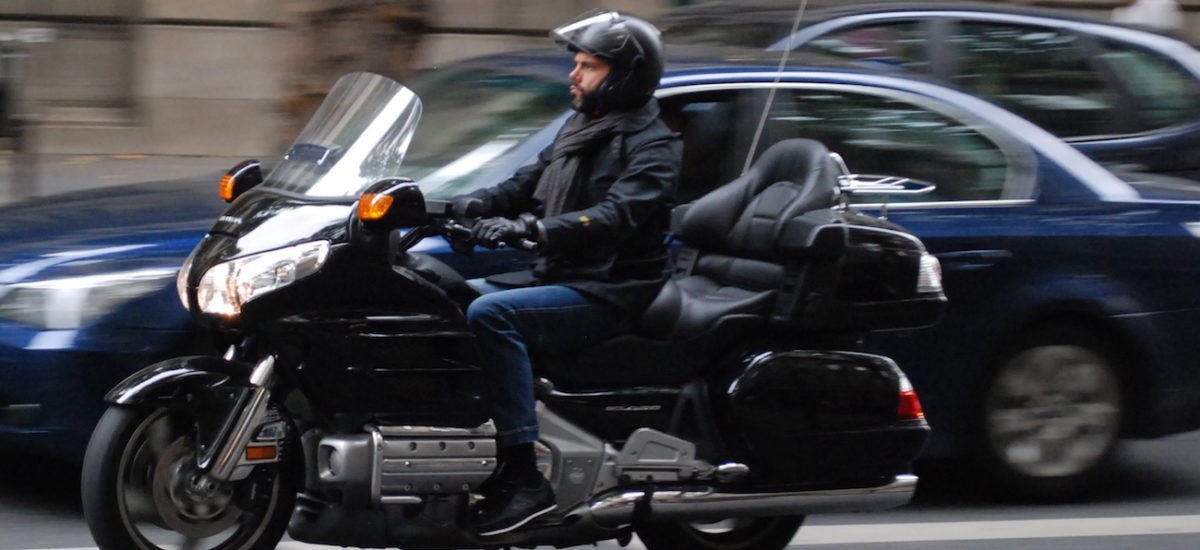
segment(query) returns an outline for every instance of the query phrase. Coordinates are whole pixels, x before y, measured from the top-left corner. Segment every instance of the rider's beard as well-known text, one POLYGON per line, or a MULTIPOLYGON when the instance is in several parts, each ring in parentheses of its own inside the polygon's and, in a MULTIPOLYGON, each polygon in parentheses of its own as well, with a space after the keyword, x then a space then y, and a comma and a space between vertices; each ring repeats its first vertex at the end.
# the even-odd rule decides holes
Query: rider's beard
POLYGON ((599 105, 598 97, 595 90, 581 90, 578 96, 573 96, 572 105, 575 110, 589 116, 594 116, 600 114, 597 109, 599 105))

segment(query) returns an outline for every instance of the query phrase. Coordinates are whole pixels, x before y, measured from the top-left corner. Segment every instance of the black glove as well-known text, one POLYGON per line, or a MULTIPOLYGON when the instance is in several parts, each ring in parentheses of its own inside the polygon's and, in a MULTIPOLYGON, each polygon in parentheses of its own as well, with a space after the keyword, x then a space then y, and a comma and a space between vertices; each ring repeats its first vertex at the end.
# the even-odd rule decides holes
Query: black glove
POLYGON ((515 220, 501 217, 495 217, 483 219, 476 223, 473 228, 472 237, 479 244, 488 248, 496 248, 504 244, 514 246, 522 239, 536 240, 537 233, 536 220, 531 217, 523 215, 520 219, 515 220))

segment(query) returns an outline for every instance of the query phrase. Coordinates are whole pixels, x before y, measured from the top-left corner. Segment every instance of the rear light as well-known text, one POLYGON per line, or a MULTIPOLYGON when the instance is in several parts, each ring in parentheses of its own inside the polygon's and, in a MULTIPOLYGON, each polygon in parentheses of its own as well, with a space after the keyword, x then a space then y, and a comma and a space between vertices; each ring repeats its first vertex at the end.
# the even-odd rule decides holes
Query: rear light
POLYGON ((899 419, 904 420, 921 420, 926 417, 916 393, 907 378, 902 377, 900 381, 899 402, 897 414, 899 419))
POLYGON ((939 260, 934 256, 924 252, 920 260, 918 280, 916 290, 918 294, 942 292, 942 272, 939 260))

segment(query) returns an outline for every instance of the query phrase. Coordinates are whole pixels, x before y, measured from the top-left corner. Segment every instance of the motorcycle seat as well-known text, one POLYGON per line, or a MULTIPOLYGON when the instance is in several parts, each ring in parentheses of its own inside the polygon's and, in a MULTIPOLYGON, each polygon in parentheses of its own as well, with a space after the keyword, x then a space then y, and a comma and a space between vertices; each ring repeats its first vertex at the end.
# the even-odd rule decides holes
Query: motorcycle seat
POLYGON ((660 339, 687 341, 709 336, 722 319, 732 316, 756 316, 769 320, 777 307, 781 292, 789 289, 814 254, 815 233, 835 220, 829 209, 837 204, 841 192, 837 180, 838 171, 823 144, 813 140, 793 139, 779 142, 767 149, 744 175, 673 212, 672 233, 684 245, 673 274, 640 319, 639 332, 660 339))
MULTIPOLYGON (((623 335, 585 350, 575 357, 544 357, 540 363, 546 377, 561 385, 596 388, 681 383, 705 372, 737 341, 769 327, 780 310, 781 293, 790 297, 811 258, 840 254, 836 246, 820 251, 815 234, 822 228, 838 220, 829 213, 839 198, 838 171, 823 144, 812 140, 791 138, 769 147, 745 174, 673 212, 672 232, 684 247, 674 266, 674 273, 640 318, 637 334, 623 335), (805 218, 812 211, 820 214, 805 218)), ((811 278, 828 284, 831 277, 811 278)))

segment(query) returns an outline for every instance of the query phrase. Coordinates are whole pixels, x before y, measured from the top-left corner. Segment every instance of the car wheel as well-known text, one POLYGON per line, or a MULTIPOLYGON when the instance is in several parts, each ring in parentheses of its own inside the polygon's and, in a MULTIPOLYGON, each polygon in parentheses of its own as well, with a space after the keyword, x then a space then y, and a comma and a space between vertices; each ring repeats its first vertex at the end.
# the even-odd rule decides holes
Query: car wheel
POLYGON ((683 548, 702 550, 781 550, 788 545, 803 522, 803 515, 782 517, 732 519, 713 522, 678 522, 648 523, 637 528, 638 536, 648 550, 673 550, 683 548))
POLYGON ((982 428, 984 440, 982 445, 994 486, 1008 496, 1055 499, 1072 496, 1085 488, 1115 449, 1121 427, 1124 397, 1121 379, 1114 365, 1113 354, 1095 338, 1080 330, 1057 328, 1042 331, 1006 359, 996 371, 983 396, 982 428))
POLYGON ((196 473, 194 422, 188 413, 165 407, 131 408, 110 406, 97 425, 85 455, 82 483, 82 501, 86 520, 99 549, 139 549, 186 548, 216 550, 267 550, 275 547, 283 535, 292 510, 298 479, 279 465, 259 467, 244 480, 208 483, 196 473))

